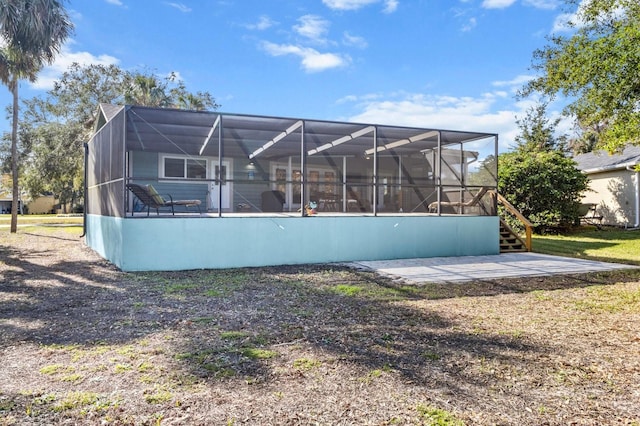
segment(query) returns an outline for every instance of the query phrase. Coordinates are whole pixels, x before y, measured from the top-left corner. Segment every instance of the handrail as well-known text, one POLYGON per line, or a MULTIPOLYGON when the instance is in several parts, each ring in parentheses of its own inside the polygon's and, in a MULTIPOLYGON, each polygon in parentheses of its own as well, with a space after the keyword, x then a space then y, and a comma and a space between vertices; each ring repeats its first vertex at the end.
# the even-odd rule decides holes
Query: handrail
POLYGON ((532 251, 532 234, 533 224, 519 211, 509 202, 506 198, 496 191, 491 191, 497 196, 497 202, 501 204, 505 207, 507 211, 517 218, 524 226, 525 230, 525 246, 528 252, 532 251))

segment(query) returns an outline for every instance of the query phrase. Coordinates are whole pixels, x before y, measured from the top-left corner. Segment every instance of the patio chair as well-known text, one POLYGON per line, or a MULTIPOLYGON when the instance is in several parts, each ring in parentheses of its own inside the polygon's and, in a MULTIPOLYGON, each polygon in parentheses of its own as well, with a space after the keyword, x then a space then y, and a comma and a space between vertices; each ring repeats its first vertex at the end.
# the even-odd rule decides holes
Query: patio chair
MULTIPOLYGON (((466 207, 471 207, 477 205, 490 188, 486 187, 482 187, 475 195, 473 198, 465 202, 457 201, 441 201, 439 206, 466 207)), ((430 213, 438 212, 438 201, 429 204, 428 209, 430 213)))
POLYGON ((583 203, 578 207, 579 222, 580 224, 584 223, 595 226, 600 230, 602 226, 602 221, 604 217, 597 212, 598 203, 583 203))
MULTIPOLYGON (((174 205, 175 206, 197 207, 199 213, 201 213, 200 206, 202 200, 173 200, 172 196, 168 194, 169 200, 165 200, 152 185, 142 185, 130 183, 125 186, 147 207, 147 216, 149 216, 150 209, 152 208, 156 209, 158 216, 160 207, 170 207, 173 215, 175 215, 174 205)), ((132 210, 132 217, 134 213, 132 210)))

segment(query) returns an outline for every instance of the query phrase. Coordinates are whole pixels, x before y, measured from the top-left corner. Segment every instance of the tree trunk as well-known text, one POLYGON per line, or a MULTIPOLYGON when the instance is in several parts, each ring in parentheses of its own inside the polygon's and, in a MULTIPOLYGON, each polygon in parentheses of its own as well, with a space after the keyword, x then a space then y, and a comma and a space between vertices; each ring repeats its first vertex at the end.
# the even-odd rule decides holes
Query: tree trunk
POLYGON ((13 113, 12 130, 11 151, 12 173, 12 197, 11 216, 10 233, 17 233, 17 223, 18 203, 19 199, 18 194, 19 189, 18 180, 18 154, 17 150, 18 130, 18 113, 19 109, 18 88, 18 79, 14 74, 10 83, 10 87, 13 97, 13 113))

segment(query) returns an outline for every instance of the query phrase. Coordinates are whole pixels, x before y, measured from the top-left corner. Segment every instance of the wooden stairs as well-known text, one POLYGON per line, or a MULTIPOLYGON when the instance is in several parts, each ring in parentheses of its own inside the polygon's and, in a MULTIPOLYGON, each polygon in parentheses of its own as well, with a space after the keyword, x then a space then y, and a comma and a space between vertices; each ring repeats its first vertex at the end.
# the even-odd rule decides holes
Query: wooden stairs
POLYGON ((524 252, 528 251, 527 248, 526 242, 505 222, 503 218, 500 218, 500 253, 524 252))
POLYGON ((504 219, 500 217, 500 253, 519 252, 526 252, 532 250, 532 232, 533 226, 530 221, 500 194, 496 191, 493 193, 496 198, 497 203, 501 204, 504 208, 505 214, 510 214, 521 223, 525 231, 524 237, 521 236, 510 227, 504 219))

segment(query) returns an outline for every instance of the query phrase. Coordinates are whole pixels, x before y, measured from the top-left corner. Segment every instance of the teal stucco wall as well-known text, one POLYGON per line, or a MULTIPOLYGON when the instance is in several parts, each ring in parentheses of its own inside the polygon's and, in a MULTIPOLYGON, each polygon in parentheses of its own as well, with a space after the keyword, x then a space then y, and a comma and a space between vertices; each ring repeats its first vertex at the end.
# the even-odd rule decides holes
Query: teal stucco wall
POLYGON ((89 215, 87 219, 87 244, 101 255, 124 271, 163 270, 182 270, 206 268, 222 268, 292 264, 341 262, 346 261, 499 254, 499 222, 496 216, 399 216, 389 217, 341 216, 285 217, 159 218, 155 217, 127 219, 89 215))
POLYGON ((85 218, 86 230, 85 243, 100 255, 120 268, 123 263, 123 250, 124 246, 123 239, 123 225, 125 221, 123 218, 87 214, 85 218))

